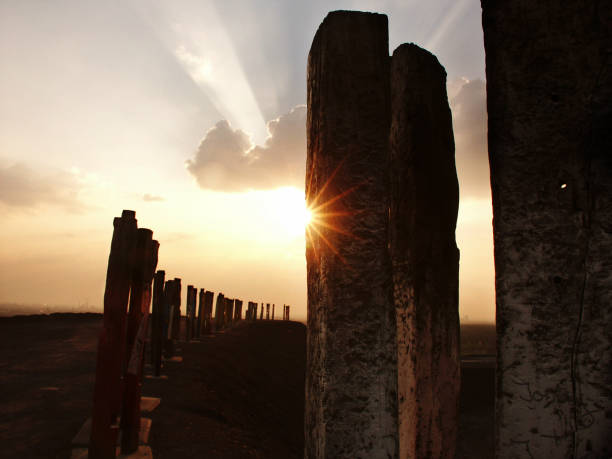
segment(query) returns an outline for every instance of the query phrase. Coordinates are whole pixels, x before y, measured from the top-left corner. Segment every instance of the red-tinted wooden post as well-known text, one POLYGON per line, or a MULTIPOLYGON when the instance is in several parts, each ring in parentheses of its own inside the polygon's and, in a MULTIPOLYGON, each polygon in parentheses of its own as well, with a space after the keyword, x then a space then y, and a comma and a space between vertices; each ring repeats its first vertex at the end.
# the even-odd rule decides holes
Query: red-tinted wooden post
POLYGON ((154 279, 153 294, 151 337, 151 360, 153 368, 154 376, 159 377, 161 370, 161 365, 162 349, 165 337, 163 336, 164 310, 164 293, 165 271, 159 270, 155 275, 154 279))
POLYGON ((124 210, 121 218, 115 218, 113 224, 114 228, 108 264, 104 300, 104 321, 102 330, 99 336, 91 431, 88 458, 93 459, 101 459, 114 458, 118 431, 118 420, 121 404, 121 378, 125 341, 125 318, 131 284, 137 226, 134 211, 124 210))
POLYGON ((152 239, 152 231, 144 228, 138 230, 136 250, 128 317, 126 346, 127 354, 126 368, 124 380, 124 393, 121 423, 122 434, 121 439, 121 454, 130 454, 138 449, 140 425, 140 404, 144 348, 148 322, 148 317, 151 300, 151 291, 153 275, 157 264, 158 242, 152 239))

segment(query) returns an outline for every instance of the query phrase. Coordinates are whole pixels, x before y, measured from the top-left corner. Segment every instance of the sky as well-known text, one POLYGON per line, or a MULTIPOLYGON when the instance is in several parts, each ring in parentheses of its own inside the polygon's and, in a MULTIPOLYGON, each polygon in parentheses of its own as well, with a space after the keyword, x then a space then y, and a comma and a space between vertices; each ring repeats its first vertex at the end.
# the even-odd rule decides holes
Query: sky
POLYGON ((436 0, 429 2, 402 0, 337 1, 317 0, 307 2, 272 0, 174 1, 0 0, 0 303, 34 306, 45 311, 84 309, 101 311, 113 219, 124 209, 135 209, 139 227, 151 228, 160 244, 158 268, 188 284, 248 301, 290 304, 293 319, 306 319, 306 269, 304 239, 304 194, 307 55, 316 30, 328 11, 344 9, 387 13, 389 20, 390 54, 401 43, 412 42, 433 52, 447 71, 447 87, 453 120, 461 201, 456 236, 460 251, 460 315, 463 321, 494 322, 494 281, 490 191, 486 141, 486 107, 483 41, 479 0, 436 0))

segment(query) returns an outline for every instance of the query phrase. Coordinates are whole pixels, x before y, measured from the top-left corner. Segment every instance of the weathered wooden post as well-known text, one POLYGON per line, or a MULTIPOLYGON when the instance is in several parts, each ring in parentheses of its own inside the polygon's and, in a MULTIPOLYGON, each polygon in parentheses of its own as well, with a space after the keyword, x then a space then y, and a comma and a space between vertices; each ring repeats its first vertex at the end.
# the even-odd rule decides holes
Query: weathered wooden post
POLYGON ((391 124, 390 143, 391 161, 390 250, 393 268, 394 298, 397 318, 400 458, 454 458, 457 433, 460 383, 458 298, 459 254, 455 241, 455 233, 459 196, 451 115, 446 92, 446 72, 434 55, 413 44, 403 44, 394 51, 391 62, 391 124))
POLYGON ((214 292, 210 291, 205 291, 205 330, 206 334, 212 333, 212 314, 213 304, 214 292))
POLYGON ((225 299, 223 293, 219 293, 217 296, 215 311, 215 331, 223 330, 224 326, 225 306, 225 299))
POLYGON ((305 423, 305 458, 398 458, 396 321, 393 300, 391 264, 387 247, 390 93, 387 17, 379 14, 339 11, 329 13, 317 31, 310 50, 308 65, 308 94, 306 194, 307 205, 315 214, 306 242, 308 293, 307 360, 305 423))
POLYGON ((270 305, 268 302, 266 305, 266 320, 270 320, 270 305))
POLYGON ((275 304, 273 304, 272 307, 272 311, 271 320, 274 320, 275 316, 275 304))
POLYGON ((253 320, 256 321, 257 319, 258 305, 259 304, 254 302, 253 310, 254 308, 253 315, 253 320))
POLYGON ((260 320, 263 320, 264 308, 264 304, 262 301, 261 305, 260 320))
POLYGON ((205 321, 204 317, 205 313, 204 302, 205 304, 205 289, 201 288, 199 292, 198 299, 198 311, 196 329, 196 338, 200 337, 204 328, 205 321))
POLYGON ((124 396, 122 401, 121 434, 121 454, 130 454, 138 449, 138 443, 140 427, 140 404, 143 366, 144 347, 148 325, 148 315, 151 302, 151 291, 153 275, 157 264, 157 258, 159 245, 157 241, 152 240, 152 230, 142 228, 138 230, 129 309, 127 324, 127 336, 126 343, 127 357, 124 381, 124 396))
POLYGON ((290 305, 287 305, 286 308, 286 320, 290 321, 290 305))
POLYGON ((524 0, 505 2, 482 0, 482 19, 486 60, 489 158, 491 173, 496 282, 497 355, 496 384, 496 458, 501 459, 522 457, 545 458, 612 458, 612 189, 612 76, 610 58, 611 39, 610 4, 572 0, 545 4, 524 0))
POLYGON ((104 310, 103 327, 99 336, 92 416, 92 424, 88 455, 89 459, 106 459, 115 457, 119 418, 121 406, 121 379, 125 349, 125 322, 133 268, 136 242, 137 222, 133 211, 123 210, 121 218, 115 218, 113 224, 114 228, 109 257, 104 298, 104 310))
POLYGON ((154 376, 159 377, 161 373, 161 365, 162 351, 164 340, 163 332, 164 328, 164 294, 165 270, 158 270, 154 278, 152 315, 151 336, 151 360, 154 376))

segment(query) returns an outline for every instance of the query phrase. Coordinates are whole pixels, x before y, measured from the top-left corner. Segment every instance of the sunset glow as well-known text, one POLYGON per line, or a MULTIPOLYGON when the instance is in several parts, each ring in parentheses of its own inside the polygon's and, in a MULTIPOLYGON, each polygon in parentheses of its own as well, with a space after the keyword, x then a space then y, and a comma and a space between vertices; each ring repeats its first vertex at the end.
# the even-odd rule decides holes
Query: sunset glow
MULTIPOLYGON (((306 64, 313 35, 325 14, 334 9, 372 10, 371 2, 357 0, 349 5, 340 1, 282 2, 272 8, 268 2, 194 2, 177 5, 162 1, 92 2, 68 0, 52 8, 41 8, 38 2, 0 2, 0 162, 0 260, 4 268, 0 283, 0 303, 37 306, 47 304, 51 311, 87 307, 101 312, 113 219, 124 209, 134 209, 140 227, 150 228, 160 243, 158 268, 191 284, 240 299, 291 305, 291 318, 306 319, 306 280, 305 235, 320 233, 330 242, 344 231, 346 219, 361 217, 347 214, 343 200, 349 189, 327 202, 305 201, 304 182, 306 159, 306 64)), ((433 49, 447 72, 462 201, 456 237, 461 250, 460 315, 474 321, 494 321, 492 246, 488 162, 486 152, 486 116, 481 14, 479 3, 460 0, 450 10, 447 2, 377 2, 376 11, 389 15, 389 49, 408 40, 433 49)))

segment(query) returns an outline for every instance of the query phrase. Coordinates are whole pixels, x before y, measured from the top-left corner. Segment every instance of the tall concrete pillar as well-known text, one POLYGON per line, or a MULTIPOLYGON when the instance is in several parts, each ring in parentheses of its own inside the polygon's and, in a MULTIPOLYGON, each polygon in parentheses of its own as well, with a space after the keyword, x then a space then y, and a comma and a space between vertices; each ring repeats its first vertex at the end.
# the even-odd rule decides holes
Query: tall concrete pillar
POLYGON ((569 458, 612 457, 612 225, 612 75, 610 57, 611 9, 597 2, 568 1, 543 4, 526 0, 504 2, 482 1, 486 58, 489 156, 491 171, 496 278, 497 355, 496 454, 498 458, 530 457, 569 458))
POLYGON ((305 422, 305 458, 394 458, 398 457, 396 326, 391 277, 391 265, 387 248, 388 192, 388 149, 390 117, 388 36, 386 16, 368 13, 337 11, 328 14, 314 37, 308 60, 306 201, 315 214, 306 242, 308 301, 307 360, 305 422))
POLYGON ((455 160, 451 114, 446 93, 446 72, 434 55, 413 44, 403 44, 394 51, 391 63, 391 118, 390 145, 391 163, 390 248, 393 270, 394 299, 397 319, 400 458, 455 458, 460 380, 458 292, 459 254, 455 239, 459 194, 455 160))

